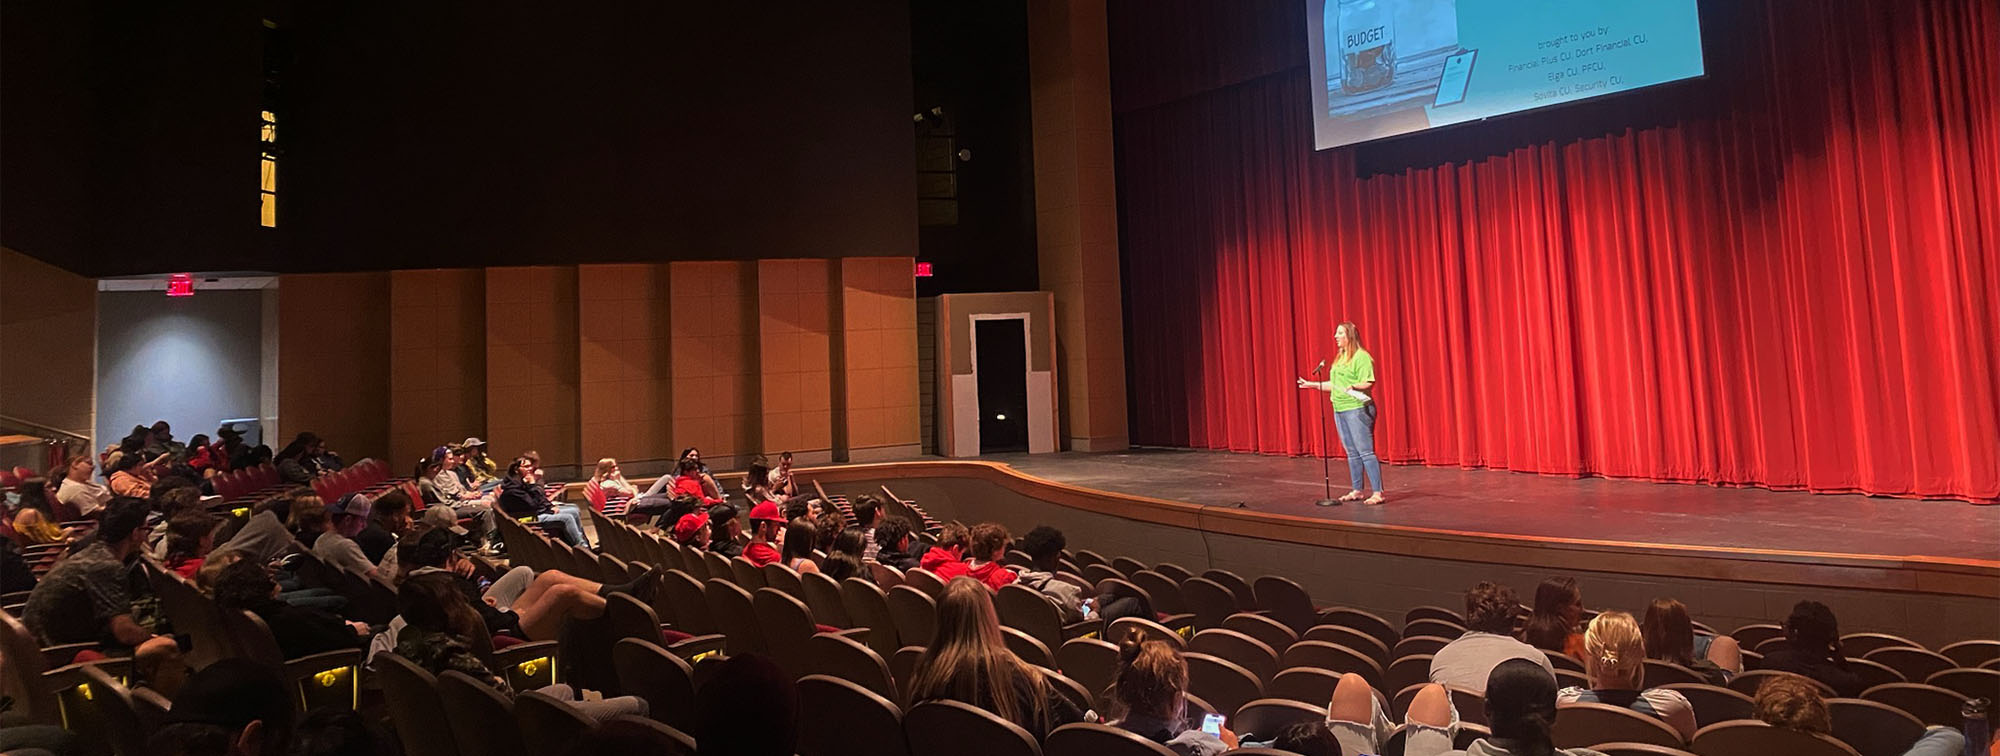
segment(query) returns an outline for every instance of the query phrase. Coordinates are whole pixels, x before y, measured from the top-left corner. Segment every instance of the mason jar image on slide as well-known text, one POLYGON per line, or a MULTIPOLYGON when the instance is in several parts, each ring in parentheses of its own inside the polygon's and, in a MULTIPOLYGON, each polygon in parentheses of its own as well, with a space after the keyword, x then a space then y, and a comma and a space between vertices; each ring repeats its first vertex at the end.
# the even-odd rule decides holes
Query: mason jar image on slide
POLYGON ((1329 116, 1342 118, 1367 117, 1399 110, 1421 108, 1432 101, 1444 71, 1445 58, 1459 51, 1456 0, 1326 0, 1323 16, 1329 116))

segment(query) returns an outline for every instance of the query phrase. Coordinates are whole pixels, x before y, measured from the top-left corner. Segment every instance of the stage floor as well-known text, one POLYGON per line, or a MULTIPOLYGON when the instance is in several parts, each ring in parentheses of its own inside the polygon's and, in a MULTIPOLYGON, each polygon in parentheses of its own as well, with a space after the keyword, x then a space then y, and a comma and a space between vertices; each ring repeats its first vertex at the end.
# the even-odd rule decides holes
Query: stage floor
MULTIPOLYGON (((1353 522, 1544 538, 1561 538, 1712 547, 1779 549, 1889 558, 1920 556, 1985 561, 2000 567, 2000 507, 1944 502, 1590 478, 1580 479, 1501 471, 1385 465, 1390 499, 1384 506, 1345 505, 1323 509, 1312 504, 1324 492, 1319 459, 1204 451, 1143 448, 1120 453, 1001 454, 981 457, 1038 477, 1081 487, 1214 506, 1245 504, 1252 510, 1353 522)), ((1346 465, 1334 459, 1335 496, 1345 493, 1346 465)))

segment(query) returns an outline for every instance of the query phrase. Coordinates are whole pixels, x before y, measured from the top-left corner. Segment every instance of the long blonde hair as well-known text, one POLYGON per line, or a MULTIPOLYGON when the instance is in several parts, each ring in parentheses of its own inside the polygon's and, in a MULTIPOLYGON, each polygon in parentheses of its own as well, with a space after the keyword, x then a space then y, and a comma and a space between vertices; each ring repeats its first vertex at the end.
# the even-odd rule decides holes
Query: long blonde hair
POLYGON ((1584 662, 1592 685, 1599 688, 1639 690, 1643 688, 1645 648, 1638 623, 1630 614, 1620 611, 1609 611, 1600 614, 1590 622, 1584 635, 1585 657, 1584 662))
POLYGON ((935 634, 918 662, 908 691, 911 703, 942 699, 955 700, 989 709, 998 716, 1037 733, 1049 730, 1048 683, 1038 670, 1016 657, 1006 646, 989 589, 977 580, 960 576, 947 583, 939 598, 935 634), (1016 697, 1023 687, 1030 693, 1024 700, 1016 697))
POLYGON ((612 471, 618 467, 617 459, 606 457, 597 461, 595 469, 594 479, 600 481, 607 479, 610 475, 612 471))
POLYGON ((1336 364, 1344 363, 1352 359, 1355 354, 1363 350, 1357 327, 1352 321, 1339 323, 1336 329, 1337 334, 1344 329, 1347 335, 1347 341, 1346 346, 1342 347, 1336 359, 1336 364))

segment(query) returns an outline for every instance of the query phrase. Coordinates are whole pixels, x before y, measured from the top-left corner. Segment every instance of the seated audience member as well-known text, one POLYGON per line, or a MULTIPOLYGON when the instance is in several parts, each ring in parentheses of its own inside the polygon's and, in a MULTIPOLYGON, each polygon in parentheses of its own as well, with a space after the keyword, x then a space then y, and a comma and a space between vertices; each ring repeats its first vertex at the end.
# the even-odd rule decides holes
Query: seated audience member
POLYGON ((167 712, 164 725, 148 736, 148 751, 155 756, 284 756, 290 739, 294 713, 292 699, 277 671, 243 657, 221 659, 190 676, 167 712))
POLYGON ((315 477, 341 469, 336 457, 325 452, 323 441, 315 433, 301 432, 285 447, 272 458, 282 481, 300 485, 309 484, 315 477))
POLYGON ((197 434, 189 439, 184 464, 205 479, 220 471, 220 463, 206 434, 197 434))
POLYGON ((60 503, 74 509, 80 517, 91 516, 114 496, 106 486, 93 482, 94 463, 87 454, 70 457, 66 466, 66 473, 55 493, 56 500, 60 503))
POLYGON ((464 459, 450 447, 440 446, 433 450, 432 458, 440 469, 432 476, 432 482, 442 502, 456 507, 476 504, 483 505, 488 503, 488 498, 477 489, 467 486, 455 469, 464 459))
POLYGON ((783 451, 780 456, 780 461, 774 473, 776 477, 775 489, 778 494, 789 497, 798 495, 799 491, 794 475, 794 456, 792 451, 783 451))
POLYGON ((1585 634, 1585 654, 1582 658, 1591 687, 1587 689, 1572 687, 1559 690, 1558 703, 1582 702, 1607 704, 1624 707, 1659 718, 1678 731, 1683 739, 1691 739, 1697 727, 1692 705, 1678 691, 1644 687, 1644 645, 1638 623, 1626 612, 1611 611, 1602 613, 1590 622, 1585 634))
POLYGON ((861 560, 855 555, 849 552, 837 551, 828 555, 819 566, 819 571, 838 583, 850 577, 861 577, 866 579, 867 575, 863 570, 861 560))
POLYGON ((881 520, 876 529, 876 544, 878 548, 874 561, 904 571, 919 567, 920 554, 910 521, 900 517, 892 516, 881 520))
POLYGON ((300 544, 310 548, 325 530, 328 516, 326 503, 316 494, 308 493, 309 489, 303 489, 291 498, 286 523, 287 529, 300 544))
POLYGON ((702 460, 701 454, 697 448, 691 447, 684 450, 677 460, 677 467, 681 462, 694 462, 698 479, 703 483, 705 495, 712 495, 719 500, 724 497, 723 490, 714 478, 709 468, 702 460))
MULTIPOLYGON (((646 496, 664 495, 670 498, 692 497, 708 505, 720 504, 724 501, 722 497, 708 491, 707 479, 697 461, 683 458, 677 465, 676 472, 673 476, 663 476, 648 489, 646 496)), ((762 502, 752 502, 753 506, 762 502)))
POLYGON ((948 581, 952 578, 969 574, 969 568, 963 560, 970 544, 969 531, 962 525, 951 523, 943 526, 938 535, 937 541, 921 556, 920 567, 936 575, 940 580, 948 581))
POLYGON ((746 470, 744 482, 744 492, 746 499, 753 504, 772 501, 784 504, 787 497, 775 490, 775 472, 761 456, 751 462, 746 470))
POLYGON ((1340 743, 1326 723, 1317 721, 1296 723, 1281 729, 1269 747, 1302 756, 1342 756, 1343 750, 1340 743))
POLYGON ((674 525, 671 531, 672 540, 684 547, 700 550, 707 547, 711 534, 708 514, 703 512, 683 514, 674 525))
MULTIPOLYGON (((815 526, 807 520, 802 518, 791 521, 787 526, 782 541, 782 551, 780 563, 802 574, 820 571, 813 559, 815 526)), ((752 549, 757 545, 753 542, 752 549)))
POLYGON ((344 621, 341 617, 325 610, 296 606, 278 599, 279 587, 263 566, 253 562, 236 560, 215 575, 212 591, 217 605, 224 610, 240 610, 252 612, 265 622, 286 659, 293 659, 327 651, 362 648, 365 644, 370 630, 365 623, 344 621))
MULTIPOLYGON (((398 634, 394 652, 436 675, 450 670, 464 673, 510 696, 514 693, 504 677, 494 672, 488 664, 492 654, 490 633, 449 573, 439 572, 413 576, 402 584, 398 597, 400 617, 405 623, 398 634)), ((536 691, 570 703, 588 718, 601 722, 620 715, 645 716, 649 710, 644 699, 628 696, 583 701, 571 687, 559 684, 541 688, 536 691)))
MULTIPOLYGON (((191 513, 208 514, 208 510, 202 506, 200 489, 191 480, 177 477, 167 477, 160 480, 153 488, 151 522, 157 525, 170 523, 181 515, 191 513)), ((145 553, 157 559, 165 560, 171 527, 159 527, 154 529, 145 553)), ((219 526, 220 520, 210 523, 219 526)))
POLYGON ((827 512, 823 501, 815 497, 793 497, 780 504, 784 515, 787 520, 803 518, 817 523, 827 512))
POLYGON ((33 571, 33 565, 29 564, 19 545, 12 539, 0 538, 0 593, 12 593, 20 591, 31 591, 39 582, 33 571))
POLYGON ((150 460, 144 460, 137 454, 124 454, 118 456, 110 465, 112 472, 108 479, 108 487, 114 495, 145 499, 150 497, 152 485, 157 476, 156 468, 166 462, 166 455, 161 455, 150 460))
POLYGON ((1430 682, 1481 692, 1496 665, 1508 659, 1524 659, 1534 662, 1548 674, 1553 686, 1554 672, 1552 664, 1540 650, 1511 637, 1518 604, 1515 593, 1509 587, 1482 581, 1467 592, 1465 598, 1465 613, 1468 631, 1439 650, 1430 666, 1430 682))
MULTIPOLYGON (((1754 715, 1756 719, 1774 727, 1810 734, 1833 735, 1830 712, 1820 690, 1808 681, 1778 675, 1761 683, 1754 698, 1754 715)), ((1904 756, 1959 756, 1965 752, 1965 738, 1957 729, 1931 725, 1917 741, 1904 752, 1904 756)))
MULTIPOLYGON (((1381 705, 1384 700, 1359 674, 1348 673, 1340 676, 1327 709, 1326 724, 1344 751, 1360 754, 1380 753, 1398 728, 1381 705)), ((1449 693, 1444 686, 1433 683, 1424 685, 1410 703, 1403 727, 1407 732, 1405 754, 1439 753, 1450 748, 1456 731, 1457 718, 1452 706, 1449 693)))
POLYGON ((163 455, 176 458, 181 456, 186 446, 174 440, 169 422, 160 419, 149 428, 145 443, 141 449, 143 456, 151 458, 163 455))
MULTIPOLYGON (((771 501, 753 505, 749 515, 752 530, 750 543, 742 549, 741 556, 760 568, 765 565, 779 562, 783 556, 776 543, 787 524, 780 514, 778 505, 771 501)), ((809 523, 805 529, 809 534, 812 530, 809 523)))
POLYGON ((1236 735, 1224 727, 1219 737, 1189 725, 1186 703, 1189 675, 1186 660, 1178 650, 1162 641, 1146 639, 1136 631, 1120 644, 1119 663, 1110 693, 1116 718, 1110 724, 1162 745, 1180 756, 1215 756, 1237 746, 1236 735))
POLYGON ((1760 669, 1795 673, 1817 680, 1833 688, 1839 697, 1859 697, 1864 688, 1860 676, 1849 667, 1841 650, 1837 621, 1830 608, 1816 601, 1801 601, 1796 604, 1783 624, 1786 639, 1765 655, 1759 665, 1760 669))
POLYGON ((273 457, 273 451, 269 446, 260 444, 254 447, 246 447, 239 456, 232 457, 230 464, 232 469, 240 470, 258 467, 272 463, 273 457))
POLYGON ((1475 740, 1464 751, 1449 751, 1454 756, 1604 756, 1600 752, 1586 748, 1559 749, 1554 746, 1551 731, 1556 713, 1556 692, 1554 679, 1547 669, 1526 659, 1508 659, 1495 666, 1485 686, 1485 711, 1492 735, 1475 740))
POLYGON ((730 656, 717 664, 713 673, 696 691, 693 725, 689 734, 695 738, 699 756, 793 756, 796 748, 799 711, 798 696, 793 678, 767 657, 756 654, 730 656))
POLYGON ((400 741, 390 732, 352 709, 324 706, 309 712, 297 723, 288 756, 395 756, 402 753, 400 741))
MULTIPOLYGON (((292 508, 300 494, 296 492, 288 492, 253 504, 251 516, 235 534, 216 547, 215 551, 235 551, 258 563, 269 563, 302 546, 287 525, 292 508)), ((317 503, 318 497, 308 497, 317 503)))
POLYGON ((196 509, 181 512, 168 521, 166 542, 163 562, 167 568, 185 579, 192 580, 213 548, 215 532, 219 524, 218 518, 202 510, 196 509))
POLYGON ((418 461, 412 471, 412 477, 415 481, 420 495, 427 507, 441 505, 451 505, 438 489, 434 478, 443 471, 443 463, 432 455, 427 455, 418 461))
POLYGON ((635 485, 626 480, 616 458, 605 457, 598 460, 591 482, 596 483, 608 496, 636 497, 639 492, 635 485))
POLYGON ((744 553, 746 540, 743 522, 734 506, 726 504, 717 504, 710 507, 707 512, 712 533, 707 549, 726 558, 733 558, 744 553))
POLYGON ((185 672, 176 643, 135 618, 134 606, 142 596, 134 592, 131 574, 150 529, 146 523, 148 503, 140 498, 116 497, 100 513, 95 540, 59 562, 34 587, 23 611, 23 621, 43 647, 75 643, 101 643, 107 656, 131 655, 135 660, 134 675, 169 696, 179 685, 185 672))
POLYGON ((1079 621, 1085 618, 1084 587, 1058 578, 1061 552, 1066 546, 1066 538, 1061 531, 1050 526, 1042 525, 1034 528, 1020 540, 1019 548, 1032 560, 1027 570, 1019 574, 1019 582, 1038 591, 1058 609, 1065 623, 1079 621))
POLYGON ((588 543, 583 534, 578 507, 566 505, 558 505, 550 501, 541 487, 534 482, 536 463, 523 456, 509 465, 507 478, 501 484, 497 502, 500 509, 507 515, 518 519, 531 518, 538 523, 555 523, 560 525, 563 540, 573 547, 586 547, 588 543))
POLYGON ((974 579, 965 577, 948 581, 939 598, 935 633, 918 661, 908 688, 912 704, 933 700, 954 700, 976 706, 1024 728, 1039 743, 1055 728, 1082 720, 1083 712, 1056 690, 1037 668, 1021 660, 1006 647, 992 600, 992 591, 974 579))
POLYGON ((830 553, 835 547, 835 543, 846 528, 846 519, 838 511, 827 511, 808 519, 814 525, 814 547, 824 553, 830 553))
POLYGON ((609 584, 588 580, 556 570, 535 571, 525 566, 513 567, 484 588, 472 576, 477 570, 471 561, 454 550, 455 539, 448 530, 430 530, 419 536, 415 545, 408 550, 406 578, 435 573, 449 574, 492 633, 508 632, 532 640, 555 640, 566 620, 601 617, 608 596, 622 592, 650 602, 665 570, 655 569, 630 582, 609 584))
POLYGON ((1645 641, 1647 658, 1678 664, 1699 673, 1711 684, 1723 686, 1735 675, 1741 672, 1742 663, 1739 646, 1733 637, 1701 635, 1694 632, 1692 622, 1684 605, 1673 598, 1653 599, 1644 615, 1641 634, 1645 641))
POLYGON ((47 497, 45 483, 39 480, 33 480, 20 484, 20 501, 12 519, 11 524, 17 538, 26 545, 37 545, 67 542, 73 534, 59 526, 57 518, 47 497))
POLYGON ((312 543, 312 553, 322 562, 331 567, 370 579, 378 578, 377 566, 353 539, 367 526, 373 504, 366 495, 355 492, 347 494, 326 509, 325 531, 312 543))
POLYGON ((875 540, 875 530, 882 511, 882 504, 880 498, 870 494, 865 494, 855 498, 851 505, 857 526, 862 530, 864 550, 861 556, 864 560, 875 559, 878 552, 878 547, 875 540))
POLYGON ((1537 587, 1535 605, 1522 634, 1523 640, 1535 648, 1563 653, 1581 661, 1584 651, 1582 634, 1578 631, 1583 607, 1581 594, 1575 578, 1560 576, 1546 579, 1537 587))
POLYGON ((366 526, 352 538, 370 561, 379 566, 384 577, 396 574, 393 568, 394 548, 399 538, 410 530, 411 524, 410 516, 411 502, 401 488, 392 488, 375 497, 371 503, 371 511, 366 526))
POLYGON ((496 487, 501 479, 501 471, 497 462, 488 455, 488 443, 476 437, 469 437, 461 443, 467 454, 466 466, 473 471, 475 484, 483 490, 490 490, 496 487))
POLYGON ((995 523, 982 523, 971 529, 969 536, 970 547, 967 574, 995 591, 1017 580, 1018 574, 1004 566, 1003 561, 1011 536, 1004 527, 995 523))
POLYGON ((836 553, 846 553, 854 556, 858 559, 864 548, 862 532, 859 528, 848 527, 844 529, 833 539, 832 545, 825 551, 829 554, 836 553))

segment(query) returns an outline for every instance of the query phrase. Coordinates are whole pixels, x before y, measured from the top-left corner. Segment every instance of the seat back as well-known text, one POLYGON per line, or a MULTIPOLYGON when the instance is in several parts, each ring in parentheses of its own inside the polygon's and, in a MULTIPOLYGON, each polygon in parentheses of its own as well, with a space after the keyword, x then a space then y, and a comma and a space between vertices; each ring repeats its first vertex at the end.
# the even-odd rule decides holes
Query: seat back
POLYGON ((1882 633, 1850 633, 1841 637, 1840 644, 1844 655, 1854 657, 1864 657, 1870 652, 1881 648, 1904 647, 1924 649, 1923 645, 1903 637, 1882 633))
POLYGON ((1243 740, 1272 740, 1283 730, 1291 725, 1326 720, 1326 703, 1313 704, 1280 698, 1266 698, 1249 702, 1238 709, 1230 723, 1231 729, 1243 740))
POLYGON ((2000 658, 2000 641, 1990 640, 1968 640, 1951 644, 1939 649, 1940 653, 1953 660, 1958 667, 1967 668, 1977 668, 1989 661, 2000 658))
POLYGON ((1322 641, 1344 646, 1362 654, 1373 660, 1379 665, 1385 666, 1392 660, 1389 653, 1391 646, 1384 645, 1381 640, 1370 634, 1359 629, 1343 625, 1323 624, 1310 629, 1299 639, 1307 641, 1322 641))
POLYGON ((94 713, 94 721, 101 729, 101 733, 78 733, 102 737, 108 744, 115 756, 148 756, 147 741, 151 729, 143 722, 127 688, 96 665, 82 665, 78 669, 91 693, 86 697, 94 713))
POLYGON ((1430 636, 1441 637, 1451 640, 1455 639, 1465 634, 1466 628, 1462 624, 1445 620, 1430 618, 1422 618, 1406 623, 1400 635, 1404 638, 1419 636, 1430 636))
POLYGON ((704 585, 704 593, 710 613, 725 638, 727 653, 732 656, 749 653, 768 654, 770 648, 753 606, 751 594, 744 588, 734 583, 712 578, 704 585))
POLYGON ((1957 667, 1950 658, 1938 653, 1915 647, 1898 646, 1877 649, 1861 656, 1865 659, 1883 664, 1903 675, 1908 681, 1925 681, 1933 674, 1957 667))
POLYGON ((756 619, 761 628, 769 653, 791 677, 796 678, 808 673, 808 652, 807 641, 817 633, 816 624, 808 608, 798 598, 775 588, 766 587, 757 591, 751 600, 756 619))
POLYGON ((1325 707, 1339 681, 1340 674, 1329 670, 1311 667, 1293 667, 1280 672, 1264 689, 1267 696, 1286 699, 1325 707))
POLYGON ((1034 637, 1014 628, 1002 627, 1003 640, 1010 651, 1023 661, 1034 665, 1052 669, 1057 667, 1051 648, 1034 637))
POLYGON ((1139 560, 1123 555, 1112 558, 1110 566, 1115 570, 1128 578, 1135 573, 1149 569, 1139 560))
POLYGON ((878 563, 869 563, 867 566, 870 571, 870 575, 875 583, 884 590, 903 584, 904 580, 903 572, 894 567, 878 563))
POLYGON ((719 553, 712 551, 703 551, 702 556, 708 575, 708 579, 734 579, 734 570, 731 559, 719 553))
POLYGON ((1201 576, 1217 583, 1229 590, 1235 599, 1238 610, 1247 611, 1258 607, 1253 585, 1237 574, 1227 570, 1217 568, 1204 571, 1201 576))
POLYGON ((1281 658, 1281 665, 1287 668, 1309 667, 1332 671, 1338 673, 1352 673, 1360 675, 1377 691, 1385 689, 1384 670, 1368 655, 1346 646, 1322 641, 1303 640, 1292 645, 1281 658))
POLYGON ((447 721, 462 753, 486 756, 529 756, 520 729, 513 714, 513 704, 496 690, 460 672, 448 671, 438 676, 437 687, 439 697, 449 715, 447 721))
POLYGON ((812 714, 800 718, 797 748, 798 756, 911 756, 904 732, 900 708, 881 692, 836 675, 814 674, 799 680, 797 688, 801 710, 812 714))
POLYGON ((660 590, 674 606, 677 629, 694 635, 704 635, 718 632, 719 627, 708 607, 703 584, 688 573, 677 571, 668 571, 661 580, 660 590))
POLYGON ((1377 690, 1387 690, 1399 691, 1412 685, 1429 682, 1429 671, 1433 657, 1429 655, 1402 656, 1393 662, 1383 672, 1383 686, 1377 690))
POLYGON ((923 568, 912 568, 904 573, 902 584, 913 587, 934 598, 942 593, 943 587, 943 581, 935 574, 923 568))
POLYGON ((753 592, 758 589, 767 586, 761 568, 742 556, 738 556, 729 560, 730 574, 730 579, 738 586, 749 592, 753 592))
POLYGON ((1111 622, 1105 632, 1105 637, 1112 641, 1121 643, 1133 633, 1138 633, 1146 640, 1156 640, 1164 642, 1179 650, 1185 649, 1187 640, 1174 631, 1152 620, 1138 617, 1123 617, 1111 622))
POLYGON ((1222 628, 1238 632, 1264 643, 1273 653, 1281 656, 1283 652, 1300 639, 1300 635, 1282 623, 1261 614, 1240 612, 1227 616, 1221 623, 1222 628))
POLYGON ((1644 660, 1644 679, 1647 686, 1652 687, 1669 684, 1700 683, 1706 682, 1707 678, 1694 670, 1672 662, 1649 658, 1644 660))
POLYGON ((1151 570, 1141 570, 1129 574, 1128 579, 1149 595, 1155 611, 1168 614, 1185 614, 1191 611, 1183 595, 1178 582, 1159 572, 1151 570))
POLYGON ((762 578, 765 587, 773 588, 804 601, 805 595, 800 573, 782 564, 773 563, 762 567, 762 578))
POLYGON ((1451 641, 1447 639, 1433 636, 1412 636, 1403 638, 1391 652, 1392 659, 1399 659, 1407 656, 1426 655, 1434 655, 1451 641))
POLYGON ((1962 707, 1964 696, 1954 691, 1922 683, 1899 683, 1878 686, 1864 691, 1862 698, 1894 707, 1912 715, 1926 724, 1957 727, 1963 723, 1962 707))
MULTIPOLYGON (((865 642, 878 654, 886 658, 893 655, 906 643, 900 636, 889 607, 883 589, 858 577, 849 577, 840 585, 842 602, 854 626, 870 628, 865 642)), ((909 640, 912 642, 928 643, 929 637, 909 640)))
POLYGON ((513 712, 524 745, 530 754, 549 754, 566 753, 575 741, 594 727, 594 722, 569 703, 534 691, 520 692, 515 697, 513 712))
POLYGON ((916 669, 922 658, 925 648, 920 646, 906 646, 896 651, 888 660, 893 678, 896 682, 899 700, 907 700, 916 669))
POLYGON ((1603 703, 1560 703, 1551 732, 1555 745, 1560 748, 1586 748, 1602 742, 1636 742, 1673 747, 1683 746, 1682 738, 1674 729, 1655 717, 1622 707, 1603 703))
POLYGON ((1878 662, 1865 659, 1847 658, 1846 662, 1848 669, 1861 679, 1861 690, 1879 685, 1904 682, 1910 682, 1902 674, 1878 662))
POLYGON ((613 717, 609 722, 616 722, 652 731, 660 738, 660 750, 646 752, 648 756, 696 756, 697 748, 694 739, 683 730, 652 719, 628 715, 613 717))
POLYGON ((1042 751, 1048 756, 1173 756, 1175 752, 1146 738, 1124 729, 1096 723, 1074 723, 1059 727, 1049 734, 1042 751))
POLYGON ((0 658, 4 658, 4 664, 0 664, 0 695, 10 697, 22 707, 28 720, 34 723, 59 726, 63 723, 60 707, 53 692, 43 682, 44 662, 39 645, 23 622, 10 613, 0 611, 0 658))
POLYGON ((1731 689, 1704 683, 1675 683, 1653 686, 1678 692, 1690 702, 1698 725, 1704 726, 1724 721, 1754 718, 1754 700, 1749 696, 1731 689))
POLYGON ((201 594, 196 587, 175 575, 153 568, 149 565, 147 569, 150 584, 163 610, 176 631, 190 636, 191 648, 184 658, 190 667, 197 670, 223 658, 244 655, 231 641, 222 624, 222 613, 210 598, 201 594))
POLYGON ((819 623, 840 628, 851 628, 856 626, 846 610, 839 583, 823 573, 808 573, 800 576, 804 599, 814 618, 819 623))
POLYGON ((1392 647, 1402 636, 1382 617, 1363 610, 1347 607, 1337 607, 1324 613, 1320 623, 1349 627, 1363 632, 1378 640, 1385 650, 1392 647))
MULTIPOLYGON (((1197 632, 1189 642, 1188 647, 1189 652, 1207 654, 1228 661, 1247 670, 1260 682, 1272 679, 1281 668, 1278 655, 1266 644, 1245 634, 1225 628, 1213 628, 1197 632)), ((1227 709, 1233 713, 1235 706, 1230 704, 1227 709)))
POLYGON ((1834 697, 1835 691, 1824 683, 1794 673, 1771 670, 1752 670, 1739 674, 1730 680, 1728 687, 1732 690, 1754 697, 1758 689, 1766 680, 1780 676, 1789 676, 1800 679, 1807 680, 1826 697, 1834 697))
POLYGON ((1406 611, 1404 618, 1405 627, 1418 620, 1426 619, 1442 620, 1462 627, 1466 626, 1463 615, 1457 611, 1444 607, 1432 605, 1425 605, 1412 608, 1406 611))
POLYGON ((663 643, 659 618, 651 606, 628 594, 616 593, 606 598, 606 605, 602 620, 609 638, 614 643, 619 639, 631 638, 657 644, 663 643))
POLYGON ((887 605, 897 633, 905 643, 929 643, 935 634, 936 616, 936 603, 932 596, 912 586, 906 584, 890 590, 886 595, 887 605))
POLYGON ((692 729, 695 695, 691 665, 654 643, 634 638, 624 638, 613 644, 612 656, 616 667, 620 693, 645 699, 649 706, 649 716, 683 731, 692 729))
POLYGON ((866 689, 886 699, 894 700, 898 696, 893 678, 886 660, 872 649, 844 635, 828 633, 813 635, 805 641, 804 670, 807 675, 823 675, 838 678, 866 689))
POLYGON ((1592 749, 1602 753, 1606 756, 1696 756, 1696 755, 1678 748, 1640 743, 1615 742, 1598 744, 1592 749))
POLYGON ((2000 701, 2000 671, 1985 669, 1948 669, 1933 674, 1924 680, 1926 684, 1954 691, 1967 698, 1984 698, 1990 701, 2000 701))
POLYGON ((1064 634, 1059 612, 1039 591, 1017 583, 1001 586, 994 596, 995 609, 1002 625, 1025 633, 1047 646, 1056 647, 1062 643, 1064 634))
POLYGON ((298 670, 288 668, 284 656, 267 624, 257 615, 244 610, 226 611, 221 612, 225 629, 237 647, 244 651, 244 656, 276 669, 286 669, 286 683, 300 712, 308 711, 321 706, 356 707, 359 696, 359 671, 357 666, 338 662, 331 664, 328 669, 298 670))
POLYGON ((1310 598, 1303 588, 1290 579, 1274 575, 1266 575, 1255 579, 1253 590, 1257 607, 1295 631, 1302 634, 1318 623, 1318 613, 1310 598))
POLYGON ((1040 756, 1041 750, 1031 735, 1020 726, 970 705, 958 701, 940 700, 920 703, 910 708, 902 721, 912 754, 952 754, 956 756, 1040 756))
POLYGON ((1781 638, 1785 634, 1781 625, 1766 623, 1754 623, 1739 627, 1730 633, 1743 649, 1754 649, 1759 645, 1773 638, 1781 638))
POLYGON ((1079 637, 1064 642, 1056 651, 1057 668, 1092 692, 1094 700, 1103 698, 1115 679, 1119 663, 1119 650, 1117 646, 1105 641, 1094 638, 1079 637))
POLYGON ((1223 658, 1203 653, 1189 653, 1185 655, 1189 678, 1189 691, 1200 697, 1226 716, 1232 716, 1235 711, 1246 704, 1264 697, 1264 686, 1255 673, 1240 665, 1223 658))
POLYGON ((1701 728, 1689 742, 1689 750, 1704 756, 1771 756, 1778 753, 1787 756, 1860 756, 1854 749, 1828 736, 1804 733, 1772 726, 1755 720, 1725 722, 1701 728))
POLYGON ((452 729, 438 726, 449 718, 438 691, 436 678, 427 671, 397 654, 384 652, 376 655, 371 665, 375 679, 383 691, 391 719, 402 742, 406 756, 458 756, 461 752, 452 729))
POLYGON ((1095 695, 1079 682, 1051 668, 1043 667, 1040 670, 1053 691, 1066 698, 1082 712, 1094 708, 1095 695))
POLYGON ((1195 626, 1199 628, 1217 627, 1222 625, 1225 619, 1239 611, 1239 607, 1235 594, 1222 584, 1205 577, 1195 577, 1181 583, 1182 594, 1189 611, 1195 615, 1195 626))
POLYGON ((1865 756, 1902 756, 1925 732, 1925 725, 1914 716, 1888 705, 1862 699, 1837 698, 1826 701, 1832 722, 1832 735, 1865 756))

